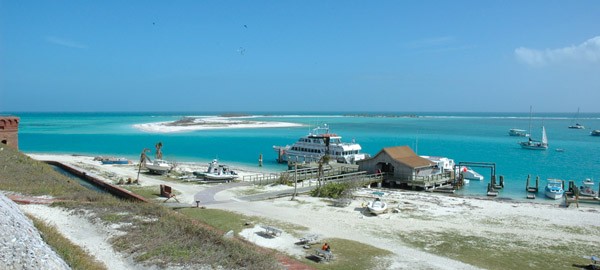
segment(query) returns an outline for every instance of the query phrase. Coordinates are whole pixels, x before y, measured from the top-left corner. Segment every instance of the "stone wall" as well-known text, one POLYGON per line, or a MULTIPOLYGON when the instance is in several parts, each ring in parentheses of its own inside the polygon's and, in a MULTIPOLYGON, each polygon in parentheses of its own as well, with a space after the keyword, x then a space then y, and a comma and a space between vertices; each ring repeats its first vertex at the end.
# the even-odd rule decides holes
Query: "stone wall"
POLYGON ((14 148, 18 150, 18 128, 20 119, 18 117, 8 116, 0 116, 0 144, 4 144, 14 148))
POLYGON ((48 269, 54 269, 59 270, 71 268, 56 253, 43 240, 31 221, 22 213, 16 204, 0 192, 0 269, 23 269, 27 270, 48 269))

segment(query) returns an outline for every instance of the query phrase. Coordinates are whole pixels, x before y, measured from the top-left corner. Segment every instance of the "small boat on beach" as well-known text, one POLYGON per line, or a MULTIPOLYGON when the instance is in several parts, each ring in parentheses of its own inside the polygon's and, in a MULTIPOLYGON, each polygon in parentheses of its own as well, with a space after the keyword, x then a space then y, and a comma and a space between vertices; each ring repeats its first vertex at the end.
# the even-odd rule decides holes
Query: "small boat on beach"
POLYGON ((548 179, 547 184, 545 188, 545 194, 548 198, 556 200, 562 198, 564 194, 563 184, 561 180, 557 179, 548 179))
POLYGON ((528 137, 529 135, 526 130, 513 128, 514 129, 510 129, 508 133, 510 137, 511 136, 524 137, 528 137))
POLYGON ((151 173, 155 174, 162 175, 166 173, 172 169, 172 166, 167 161, 160 159, 153 159, 155 160, 145 162, 144 165, 149 171, 151 173))
POLYGON ((101 163, 105 165, 120 164, 129 164, 130 162, 129 160, 125 158, 107 157, 100 156, 93 159, 101 162, 101 163))
POLYGON ((542 127, 542 137, 541 141, 537 141, 530 138, 527 140, 529 141, 519 142, 520 146, 525 149, 536 150, 544 150, 548 149, 548 141, 546 133, 545 127, 542 127))
POLYGON ((387 207, 387 203, 383 202, 380 198, 375 198, 375 199, 367 204, 367 208, 370 213, 377 215, 377 214, 381 214, 387 211, 388 205, 387 207))
POLYGON ((217 159, 215 159, 209 163, 209 166, 206 172, 202 172, 196 171, 192 173, 198 177, 202 177, 206 180, 213 180, 213 181, 217 180, 228 181, 236 179, 238 176, 236 172, 232 170, 226 165, 219 164, 217 159))
POLYGON ((274 150, 278 152, 278 163, 291 162, 318 162, 324 155, 328 154, 332 160, 341 163, 353 164, 357 161, 365 159, 368 155, 360 152, 362 148, 357 142, 346 143, 342 142, 341 136, 329 132, 329 127, 325 124, 323 128, 319 126, 315 128, 306 136, 302 137, 292 145, 280 146, 273 146, 274 150))

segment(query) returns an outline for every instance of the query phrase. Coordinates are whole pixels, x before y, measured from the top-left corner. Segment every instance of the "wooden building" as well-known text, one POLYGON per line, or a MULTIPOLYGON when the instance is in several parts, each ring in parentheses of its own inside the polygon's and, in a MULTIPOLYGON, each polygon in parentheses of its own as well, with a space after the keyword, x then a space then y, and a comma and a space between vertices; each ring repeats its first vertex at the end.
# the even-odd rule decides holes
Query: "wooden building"
POLYGON ((20 119, 18 117, 10 116, 0 116, 0 148, 2 144, 18 149, 18 127, 20 119))
POLYGON ((384 173, 384 183, 388 183, 392 186, 397 185, 407 187, 417 187, 425 189, 445 184, 451 181, 450 175, 440 174, 437 164, 425 158, 419 157, 409 146, 397 146, 383 149, 373 157, 365 160, 358 161, 359 171, 367 171, 367 173, 384 173))

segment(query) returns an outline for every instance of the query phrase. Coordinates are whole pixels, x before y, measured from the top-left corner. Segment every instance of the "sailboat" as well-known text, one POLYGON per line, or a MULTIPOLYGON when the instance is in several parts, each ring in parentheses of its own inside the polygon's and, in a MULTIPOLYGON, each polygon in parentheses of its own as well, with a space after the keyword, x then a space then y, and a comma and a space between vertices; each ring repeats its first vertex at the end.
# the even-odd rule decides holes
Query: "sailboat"
POLYGON ((548 141, 545 128, 546 127, 542 126, 542 137, 541 141, 538 141, 531 139, 531 136, 528 141, 520 142, 521 147, 525 149, 538 150, 546 150, 548 147, 548 141))
POLYGON ((577 120, 579 115, 579 109, 578 107, 577 113, 575 119, 576 123, 575 124, 568 127, 568 128, 573 129, 584 129, 586 128, 582 125, 578 123, 577 124, 577 120))

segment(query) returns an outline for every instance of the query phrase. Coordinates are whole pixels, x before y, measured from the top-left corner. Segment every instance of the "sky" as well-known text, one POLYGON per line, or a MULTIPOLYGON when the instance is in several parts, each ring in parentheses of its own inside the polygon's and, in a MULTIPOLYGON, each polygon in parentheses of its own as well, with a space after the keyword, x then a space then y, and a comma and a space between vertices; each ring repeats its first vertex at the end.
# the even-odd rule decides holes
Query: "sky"
POLYGON ((61 1, 0 1, 0 112, 193 111, 251 112, 256 111, 320 111, 475 112, 528 112, 531 105, 537 112, 600 112, 600 0, 559 1, 546 0, 468 1, 226 1, 61 1))

